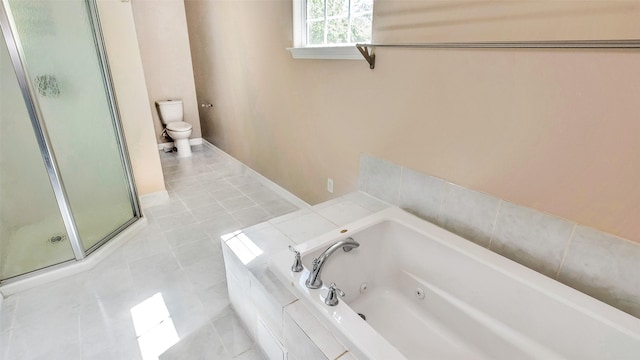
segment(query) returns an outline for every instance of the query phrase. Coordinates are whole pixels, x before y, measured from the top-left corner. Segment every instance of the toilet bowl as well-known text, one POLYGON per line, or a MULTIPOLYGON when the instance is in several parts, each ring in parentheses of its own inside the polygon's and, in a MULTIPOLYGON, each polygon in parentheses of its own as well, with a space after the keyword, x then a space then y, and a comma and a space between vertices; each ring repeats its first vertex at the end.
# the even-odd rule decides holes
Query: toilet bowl
POLYGON ((171 123, 166 125, 167 133, 174 141, 174 144, 177 149, 178 157, 186 157, 191 155, 191 147, 189 142, 189 138, 192 133, 192 126, 184 121, 179 122, 171 123))
POLYGON ((178 157, 186 157, 191 156, 191 147, 189 142, 189 138, 192 133, 192 125, 183 121, 183 105, 182 100, 168 100, 164 101, 157 101, 156 103, 161 120, 165 126, 167 135, 174 140, 174 145, 177 149, 178 157))

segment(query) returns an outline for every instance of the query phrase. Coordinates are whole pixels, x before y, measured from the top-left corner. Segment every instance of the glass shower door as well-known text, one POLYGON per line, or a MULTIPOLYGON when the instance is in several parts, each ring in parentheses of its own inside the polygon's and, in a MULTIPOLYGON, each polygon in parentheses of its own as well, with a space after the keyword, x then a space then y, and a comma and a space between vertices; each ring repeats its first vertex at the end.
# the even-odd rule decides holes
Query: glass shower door
POLYGON ((82 0, 48 1, 24 0, 8 0, 8 7, 21 45, 30 81, 47 130, 81 240, 85 250, 91 251, 137 218, 133 190, 127 174, 125 160, 120 149, 117 118, 109 96, 109 86, 98 49, 100 43, 94 32, 89 3, 82 0))
POLYGON ((75 258, 45 169, 31 123, 9 55, 6 45, 0 38, 0 279, 5 279, 70 260, 75 258))

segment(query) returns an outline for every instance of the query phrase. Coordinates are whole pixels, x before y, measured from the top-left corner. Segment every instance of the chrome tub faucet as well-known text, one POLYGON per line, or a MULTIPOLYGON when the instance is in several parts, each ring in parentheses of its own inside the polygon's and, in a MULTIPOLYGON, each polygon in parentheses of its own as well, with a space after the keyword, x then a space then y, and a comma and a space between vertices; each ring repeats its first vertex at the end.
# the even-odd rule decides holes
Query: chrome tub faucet
POLYGON ((355 248, 359 247, 361 245, 349 236, 348 238, 336 242, 329 247, 321 253, 319 257, 313 260, 313 267, 308 278, 305 283, 308 288, 313 289, 317 289, 321 287, 323 283, 321 277, 321 273, 325 263, 328 258, 336 251, 341 248, 346 252, 348 252, 355 248))

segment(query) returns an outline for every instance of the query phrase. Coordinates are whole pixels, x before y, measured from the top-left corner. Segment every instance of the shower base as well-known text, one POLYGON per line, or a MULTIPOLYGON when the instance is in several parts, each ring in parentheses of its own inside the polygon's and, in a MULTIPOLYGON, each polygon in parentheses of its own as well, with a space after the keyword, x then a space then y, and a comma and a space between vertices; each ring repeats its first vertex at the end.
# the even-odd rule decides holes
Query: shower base
MULTIPOLYGON (((117 235, 81 261, 65 261, 74 259, 70 249, 70 245, 68 239, 52 244, 47 242, 48 236, 42 236, 44 230, 36 231, 38 229, 52 229, 51 227, 44 227, 50 223, 44 222, 20 229, 13 234, 11 244, 15 244, 15 248, 9 245, 3 247, 1 257, 3 274, 6 269, 15 270, 19 265, 21 260, 34 262, 41 261, 45 258, 52 259, 55 253, 63 264, 55 265, 14 278, 5 280, 0 285, 0 293, 5 297, 27 289, 72 275, 87 271, 94 267, 143 229, 147 224, 146 217, 141 217, 117 235), (37 255, 24 253, 18 250, 19 241, 38 241, 44 247, 50 249, 54 254, 42 252, 37 255), (20 233, 20 238, 16 237, 20 233)), ((46 263, 51 264, 51 260, 46 263)))
POLYGON ((10 233, 7 239, 3 239, 2 247, 0 249, 0 277, 4 279, 27 273, 33 270, 53 265, 70 260, 75 259, 70 244, 59 218, 54 219, 49 219, 22 227, 10 233), (59 241, 55 241, 57 237, 61 237, 59 241))

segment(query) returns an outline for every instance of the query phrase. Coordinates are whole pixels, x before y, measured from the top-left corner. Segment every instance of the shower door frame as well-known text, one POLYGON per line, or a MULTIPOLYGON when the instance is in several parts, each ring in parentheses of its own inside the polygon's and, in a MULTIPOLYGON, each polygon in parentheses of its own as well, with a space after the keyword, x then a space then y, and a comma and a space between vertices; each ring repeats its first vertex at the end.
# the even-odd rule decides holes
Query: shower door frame
MULTIPOLYGON (((142 213, 140 207, 128 151, 123 133, 120 115, 118 109, 99 19, 96 0, 84 0, 86 7, 100 69, 106 93, 120 156, 126 177, 133 214, 133 218, 129 220, 89 248, 85 248, 80 237, 57 161, 54 155, 53 149, 33 87, 29 81, 29 76, 24 58, 24 51, 18 35, 17 29, 7 0, 0 0, 0 25, 11 60, 29 116, 45 167, 76 261, 82 260, 89 254, 114 237, 142 217, 142 213)), ((26 277, 48 270, 51 266, 38 269, 10 278, 11 280, 26 277)))

